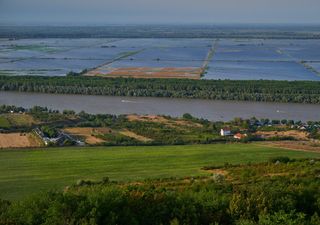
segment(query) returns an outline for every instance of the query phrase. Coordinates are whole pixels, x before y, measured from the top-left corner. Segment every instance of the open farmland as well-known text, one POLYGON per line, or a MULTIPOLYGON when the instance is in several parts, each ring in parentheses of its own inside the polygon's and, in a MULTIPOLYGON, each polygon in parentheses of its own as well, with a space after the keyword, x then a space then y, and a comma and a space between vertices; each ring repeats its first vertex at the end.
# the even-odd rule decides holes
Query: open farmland
POLYGON ((223 38, 219 39, 209 38, 127 38, 123 39, 111 38, 100 38, 66 39, 52 38, 50 39, 20 39, 14 40, 4 39, 0 40, 0 75, 26 75, 49 76, 64 76, 71 71, 79 73, 85 69, 89 70, 87 76, 148 78, 230 79, 241 80, 254 80, 258 79, 275 80, 320 80, 319 72, 320 56, 320 45, 318 40, 306 39, 302 40, 294 39, 287 40, 277 39, 237 39, 223 38))
POLYGON ((91 71, 85 75, 92 76, 110 77, 141 78, 175 78, 196 79, 200 79, 201 72, 201 68, 168 68, 142 67, 130 67, 126 68, 120 68, 112 69, 104 75, 99 69, 91 71))
POLYGON ((150 178, 181 177, 203 175, 208 175, 208 172, 201 170, 202 167, 207 166, 222 165, 227 162, 234 164, 265 161, 274 156, 287 156, 291 158, 297 158, 320 157, 319 153, 292 151, 274 147, 262 146, 254 144, 217 144, 213 145, 158 146, 134 147, 114 147, 68 148, 42 149, 30 151, 16 150, 0 151, 0 197, 6 199, 19 199, 33 193, 54 188, 61 189, 65 186, 75 183, 79 179, 100 180, 104 177, 109 177, 113 180, 124 181, 135 181, 150 178))
POLYGON ((20 148, 37 147, 41 146, 41 142, 37 137, 30 133, 0 133, 0 149, 7 148, 20 148))

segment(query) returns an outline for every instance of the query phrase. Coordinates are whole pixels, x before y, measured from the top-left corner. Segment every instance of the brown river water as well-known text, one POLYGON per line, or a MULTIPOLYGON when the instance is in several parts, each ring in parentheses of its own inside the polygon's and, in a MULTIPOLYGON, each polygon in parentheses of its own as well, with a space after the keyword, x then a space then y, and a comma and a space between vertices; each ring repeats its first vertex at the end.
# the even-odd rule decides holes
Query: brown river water
POLYGON ((212 120, 220 120, 227 121, 236 117, 247 118, 254 116, 258 118, 281 119, 290 119, 306 121, 310 120, 315 121, 320 121, 320 105, 304 104, 284 103, 249 102, 235 101, 219 101, 213 100, 191 99, 163 98, 141 97, 96 96, 51 94, 35 93, 7 92, 0 92, 0 105, 4 104, 20 106, 27 108, 37 105, 59 110, 68 109, 74 110, 77 112, 84 111, 88 113, 99 114, 146 114, 161 115, 180 116, 185 113, 189 113, 197 117, 212 120))

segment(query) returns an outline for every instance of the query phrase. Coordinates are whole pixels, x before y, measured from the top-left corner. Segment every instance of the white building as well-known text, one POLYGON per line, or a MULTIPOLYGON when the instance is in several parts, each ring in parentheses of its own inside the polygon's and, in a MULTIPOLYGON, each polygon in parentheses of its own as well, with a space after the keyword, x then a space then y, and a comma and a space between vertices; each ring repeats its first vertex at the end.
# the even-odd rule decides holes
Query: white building
POLYGON ((222 128, 220 132, 221 136, 228 136, 232 135, 231 132, 230 128, 222 128))

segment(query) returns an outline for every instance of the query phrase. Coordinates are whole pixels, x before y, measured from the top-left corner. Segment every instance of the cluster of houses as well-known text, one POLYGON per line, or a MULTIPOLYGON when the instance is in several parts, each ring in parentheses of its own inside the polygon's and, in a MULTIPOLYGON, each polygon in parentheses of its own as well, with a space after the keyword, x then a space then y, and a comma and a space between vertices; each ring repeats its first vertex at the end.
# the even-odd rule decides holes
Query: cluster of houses
MULTIPOLYGON (((304 131, 309 131, 313 129, 320 129, 320 124, 318 123, 311 123, 313 124, 303 123, 302 122, 300 123, 291 125, 290 128, 292 129, 304 131)), ((230 128, 229 127, 225 127, 220 130, 220 135, 225 137, 230 136, 228 137, 233 136, 233 138, 238 139, 238 140, 243 139, 247 137, 247 134, 237 133, 233 134, 230 128)), ((265 126, 269 126, 269 127, 273 126, 282 125, 284 124, 275 124, 271 122, 270 122, 266 124, 262 124, 262 123, 258 121, 252 122, 254 121, 250 121, 250 126, 254 125, 258 127, 265 126)))
POLYGON ((65 141, 70 141, 70 142, 75 144, 81 146, 85 145, 85 143, 72 137, 64 132, 60 131, 57 137, 51 138, 47 137, 39 128, 36 128, 33 130, 38 137, 43 141, 46 146, 53 145, 58 146, 62 146, 67 142, 65 141))
POLYGON ((222 128, 220 132, 220 135, 223 136, 233 136, 233 138, 240 140, 247 137, 247 134, 243 134, 239 133, 233 134, 230 128, 224 127, 226 128, 222 128))

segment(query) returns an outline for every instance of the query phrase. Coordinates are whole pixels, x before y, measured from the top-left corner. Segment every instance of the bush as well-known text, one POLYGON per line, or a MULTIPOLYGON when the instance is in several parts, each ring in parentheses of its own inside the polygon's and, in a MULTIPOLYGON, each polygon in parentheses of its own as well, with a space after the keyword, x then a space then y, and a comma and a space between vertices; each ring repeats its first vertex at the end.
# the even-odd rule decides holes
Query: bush
POLYGON ((213 174, 212 176, 213 180, 217 183, 221 183, 225 180, 225 176, 221 174, 213 174))
MULTIPOLYGON (((225 182, 217 183, 205 176, 202 181, 200 178, 166 178, 134 183, 110 182, 105 178, 98 182, 79 180, 78 185, 74 185, 62 191, 57 191, 34 195, 29 198, 11 203, 0 201, 0 224, 24 224, 28 225, 47 224, 109 224, 114 225, 119 224, 142 225, 173 225, 182 224, 195 225, 199 224, 204 225, 218 224, 225 225, 275 225, 279 224, 304 225, 319 225, 320 220, 319 216, 320 204, 319 188, 320 180, 314 178, 318 165, 316 160, 314 164, 309 164, 309 160, 303 160, 292 163, 282 165, 282 172, 294 172, 298 175, 306 174, 298 178, 290 175, 278 177, 262 176, 274 171, 278 166, 262 163, 257 165, 237 166, 230 167, 228 171, 232 176, 232 180, 225 179, 225 182), (304 174, 304 169, 310 170, 310 173, 304 174), (243 174, 246 179, 237 179, 243 174), (185 181, 190 179, 190 183, 185 181), (255 179, 252 175, 259 178, 255 179)), ((276 161, 283 161, 284 157, 276 157, 276 161)))
POLYGON ((273 157, 269 159, 269 162, 272 163, 280 162, 281 163, 287 163, 291 161, 289 157, 284 156, 280 156, 278 157, 273 157))
POLYGON ((192 118, 194 117, 190 114, 188 113, 184 113, 186 114, 183 114, 183 119, 190 120, 194 119, 192 118))

